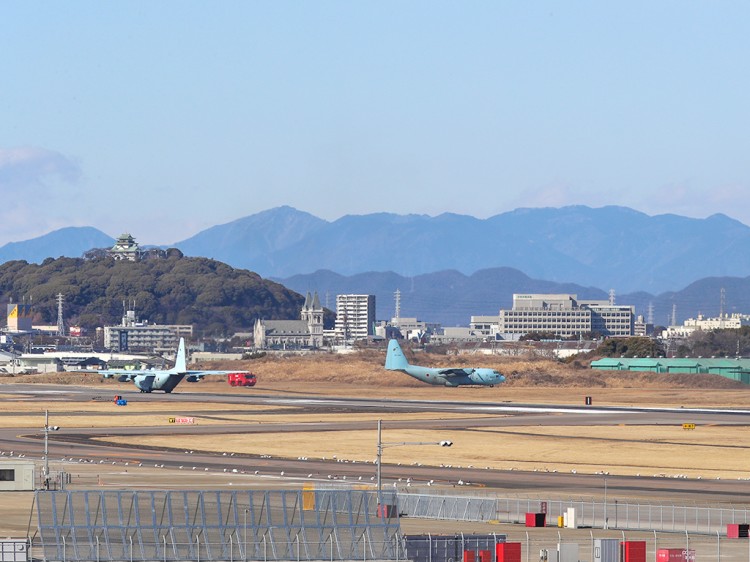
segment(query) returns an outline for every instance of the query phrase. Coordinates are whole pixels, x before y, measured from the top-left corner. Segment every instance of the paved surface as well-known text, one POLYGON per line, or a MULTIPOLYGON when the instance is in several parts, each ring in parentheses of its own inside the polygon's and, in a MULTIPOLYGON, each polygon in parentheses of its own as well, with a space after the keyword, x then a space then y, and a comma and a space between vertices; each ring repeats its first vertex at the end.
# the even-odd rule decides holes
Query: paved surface
MULTIPOLYGON (((461 430, 470 427, 506 427, 524 425, 624 425, 679 424, 687 420, 697 424, 749 425, 750 411, 705 409, 602 408, 478 402, 329 398, 228 393, 145 394, 120 390, 125 399, 167 404, 192 403, 192 409, 180 409, 184 416, 246 414, 254 405, 279 406, 279 413, 324 411, 381 413, 388 412, 426 412, 462 414, 467 416, 436 421, 440 428, 461 430), (238 405, 236 410, 211 410, 211 404, 238 405), (195 408, 195 402, 207 404, 195 408)), ((88 463, 126 467, 131 471, 148 467, 169 470, 189 466, 205 472, 274 476, 284 472, 285 479, 342 480, 371 482, 375 469, 371 463, 339 463, 327 461, 262 458, 255 455, 234 454, 230 457, 215 453, 196 451, 186 456, 185 451, 139 445, 138 435, 172 435, 176 429, 173 425, 156 427, 71 428, 49 435, 50 459, 66 459, 71 473, 76 471, 75 466, 88 463), (94 439, 107 436, 133 436, 132 444, 126 446, 109 445, 94 439)), ((564 495, 592 495, 602 490, 602 477, 597 475, 385 465, 381 469, 385 481, 409 478, 449 485, 462 482, 513 493, 554 493, 564 495)), ((747 482, 707 480, 700 481, 609 475, 607 479, 608 493, 631 497, 659 497, 668 500, 711 502, 733 501, 750 503, 750 487, 747 482)), ((372 421, 326 422, 298 424, 281 421, 277 423, 249 424, 234 423, 179 427, 180 434, 242 434, 374 429, 372 421)), ((93 399, 110 400, 111 389, 46 385, 3 385, 0 394, 30 402, 29 414, 37 416, 41 402, 89 402, 93 399)), ((0 451, 39 457, 42 435, 38 428, 20 429, 1 429, 3 415, 10 415, 0 410, 0 451)), ((430 421, 420 420, 385 421, 383 426, 390 429, 422 427, 430 421)), ((118 422, 134 414, 123 408, 117 411, 118 422)))

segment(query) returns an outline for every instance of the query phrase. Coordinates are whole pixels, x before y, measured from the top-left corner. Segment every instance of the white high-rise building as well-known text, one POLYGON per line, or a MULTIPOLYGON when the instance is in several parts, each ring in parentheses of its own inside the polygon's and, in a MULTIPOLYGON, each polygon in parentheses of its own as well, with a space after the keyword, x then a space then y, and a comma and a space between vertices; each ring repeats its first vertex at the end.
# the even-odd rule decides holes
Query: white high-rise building
POLYGON ((336 317, 334 334, 337 341, 350 341, 364 339, 373 334, 375 319, 375 295, 354 295, 336 295, 336 317))

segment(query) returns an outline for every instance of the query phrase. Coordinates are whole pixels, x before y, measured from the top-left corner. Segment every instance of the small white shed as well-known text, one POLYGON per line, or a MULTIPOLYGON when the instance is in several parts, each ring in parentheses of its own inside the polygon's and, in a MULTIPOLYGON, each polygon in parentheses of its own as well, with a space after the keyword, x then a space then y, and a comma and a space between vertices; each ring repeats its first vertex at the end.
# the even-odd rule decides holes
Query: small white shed
POLYGON ((30 461, 4 459, 0 461, 0 491, 33 491, 35 488, 35 466, 34 462, 30 461))

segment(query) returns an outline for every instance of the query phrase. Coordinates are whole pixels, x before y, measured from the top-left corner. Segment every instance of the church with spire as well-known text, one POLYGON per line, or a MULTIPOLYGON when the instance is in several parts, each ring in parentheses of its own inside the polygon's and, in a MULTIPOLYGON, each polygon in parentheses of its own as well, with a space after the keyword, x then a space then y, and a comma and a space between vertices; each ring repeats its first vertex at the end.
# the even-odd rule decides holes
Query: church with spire
POLYGON ((312 294, 308 292, 300 314, 300 320, 256 320, 253 330, 254 343, 255 349, 287 349, 318 348, 323 346, 323 319, 324 311, 317 293, 312 294))

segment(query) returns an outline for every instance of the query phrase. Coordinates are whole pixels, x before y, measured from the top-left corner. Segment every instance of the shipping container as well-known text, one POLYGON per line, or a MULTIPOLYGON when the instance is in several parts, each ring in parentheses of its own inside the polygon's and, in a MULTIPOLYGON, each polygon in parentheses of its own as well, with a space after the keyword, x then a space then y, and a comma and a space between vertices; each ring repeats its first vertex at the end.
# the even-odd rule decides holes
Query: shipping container
POLYGON ((479 561, 482 562, 493 562, 493 554, 491 550, 480 550, 479 553, 479 561))
POLYGON ((496 546, 496 562, 521 562, 521 543, 517 542, 512 542, 510 543, 498 543, 496 546))
POLYGON ((621 562, 646 562, 646 541, 625 541, 621 543, 621 562))
POLYGON ((750 525, 746 524, 727 524, 727 538, 748 538, 749 534, 750 525))
POLYGON ((656 562, 695 562, 695 551, 692 549, 689 550, 677 548, 673 548, 671 549, 661 549, 657 550, 656 562))
POLYGON ((465 550, 463 553, 463 562, 476 562, 475 550, 465 550))
POLYGON ((620 562, 620 543, 619 539, 594 539, 594 562, 620 562))
POLYGON ((546 514, 542 513, 526 513, 526 527, 544 527, 546 519, 546 514))
POLYGON ((579 562, 579 547, 578 543, 558 543, 558 562, 579 562))

